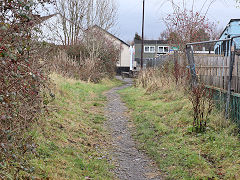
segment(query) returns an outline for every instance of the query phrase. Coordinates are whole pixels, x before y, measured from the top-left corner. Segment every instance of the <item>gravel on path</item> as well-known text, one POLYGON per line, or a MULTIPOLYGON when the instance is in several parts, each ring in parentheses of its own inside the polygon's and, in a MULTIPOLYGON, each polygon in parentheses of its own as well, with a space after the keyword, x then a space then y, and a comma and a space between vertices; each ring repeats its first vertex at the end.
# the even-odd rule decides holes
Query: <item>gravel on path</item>
POLYGON ((118 90, 126 88, 132 85, 132 80, 128 78, 124 79, 125 84, 119 87, 114 88, 107 92, 106 94, 108 102, 107 104, 105 113, 108 120, 106 124, 111 133, 113 140, 112 139, 113 144, 113 148, 111 153, 113 157, 114 162, 116 162, 116 167, 114 171, 117 179, 124 180, 158 180, 162 179, 158 170, 154 164, 154 162, 147 157, 144 153, 140 151, 136 148, 136 144, 132 137, 129 119, 125 113, 129 110, 122 101, 120 96, 117 92, 118 90))

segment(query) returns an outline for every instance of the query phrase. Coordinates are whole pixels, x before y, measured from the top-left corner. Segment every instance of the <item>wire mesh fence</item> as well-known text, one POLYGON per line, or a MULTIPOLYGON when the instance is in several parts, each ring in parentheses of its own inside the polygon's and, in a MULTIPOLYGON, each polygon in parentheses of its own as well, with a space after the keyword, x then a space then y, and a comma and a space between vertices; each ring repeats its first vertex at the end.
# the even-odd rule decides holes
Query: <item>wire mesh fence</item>
MULTIPOLYGON (((161 66, 165 64, 163 63, 170 62, 174 62, 174 54, 170 54, 172 55, 160 55, 159 57, 153 58, 147 58, 143 59, 143 67, 144 69, 149 68, 156 68, 161 66)), ((141 59, 135 59, 136 63, 137 63, 136 65, 137 69, 140 69, 141 67, 141 59)))

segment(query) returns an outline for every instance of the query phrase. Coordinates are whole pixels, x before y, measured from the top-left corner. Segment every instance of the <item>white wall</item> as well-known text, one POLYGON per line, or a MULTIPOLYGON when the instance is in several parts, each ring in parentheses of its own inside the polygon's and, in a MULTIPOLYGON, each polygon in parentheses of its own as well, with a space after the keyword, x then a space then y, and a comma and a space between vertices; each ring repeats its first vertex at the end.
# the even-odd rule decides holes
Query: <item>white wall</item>
POLYGON ((106 37, 110 39, 110 40, 114 42, 115 45, 121 49, 121 52, 119 56, 120 57, 118 62, 117 63, 117 67, 130 67, 131 54, 130 51, 130 46, 127 45, 122 42, 118 39, 114 37, 115 36, 109 34, 105 32, 106 33, 106 37))
POLYGON ((130 47, 123 43, 121 43, 121 53, 119 62, 117 63, 117 67, 130 67, 130 58, 131 60, 130 55, 130 47))

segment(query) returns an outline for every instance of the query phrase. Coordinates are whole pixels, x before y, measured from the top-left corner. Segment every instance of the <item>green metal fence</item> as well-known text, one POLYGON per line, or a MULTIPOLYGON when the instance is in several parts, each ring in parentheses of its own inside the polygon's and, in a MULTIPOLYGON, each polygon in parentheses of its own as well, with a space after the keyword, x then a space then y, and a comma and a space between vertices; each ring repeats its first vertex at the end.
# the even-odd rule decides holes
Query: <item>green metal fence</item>
MULTIPOLYGON (((236 93, 231 93, 230 101, 229 112, 229 116, 231 120, 237 124, 240 129, 240 94, 236 93)), ((208 89, 212 91, 213 99, 215 103, 216 108, 220 110, 221 111, 225 111, 226 104, 228 93, 226 90, 222 90, 222 89, 210 86, 206 86, 208 89)))
MULTIPOLYGON (((210 61, 211 63, 204 64, 204 60, 202 63, 203 66, 208 69, 210 68, 213 69, 217 67, 217 69, 225 68, 227 64, 226 74, 222 72, 212 71, 207 71, 207 75, 211 75, 213 77, 218 76, 222 77, 223 81, 228 76, 225 90, 220 89, 216 87, 216 81, 215 84, 212 80, 205 84, 212 85, 208 87, 213 93, 213 98, 215 102, 217 108, 225 112, 225 116, 227 119, 231 119, 238 124, 240 129, 240 95, 232 92, 232 86, 234 71, 234 67, 237 74, 236 76, 239 77, 238 71, 239 67, 238 68, 238 63, 235 63, 235 58, 236 58, 238 42, 240 38, 239 34, 238 36, 233 36, 229 38, 225 39, 206 41, 190 43, 186 43, 186 53, 188 61, 188 66, 190 70, 191 76, 191 86, 197 86, 199 82, 198 75, 200 75, 196 73, 196 64, 194 56, 194 48, 202 48, 207 46, 205 45, 216 47, 216 45, 221 44, 222 49, 221 47, 218 51, 214 50, 215 54, 220 57, 226 57, 226 62, 220 66, 217 60, 215 65, 210 61)), ((238 80, 235 86, 238 87, 238 80)), ((224 82, 219 84, 225 84, 225 80, 224 82)), ((209 48, 210 53, 211 48, 209 48)), ((222 86, 217 86, 220 87, 222 86)))

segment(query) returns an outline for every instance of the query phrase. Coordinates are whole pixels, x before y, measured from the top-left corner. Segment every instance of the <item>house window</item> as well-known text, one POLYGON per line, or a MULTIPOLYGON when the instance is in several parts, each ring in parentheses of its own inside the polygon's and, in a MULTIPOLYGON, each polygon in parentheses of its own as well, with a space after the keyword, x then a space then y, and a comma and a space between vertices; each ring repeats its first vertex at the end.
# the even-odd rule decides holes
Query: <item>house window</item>
POLYGON ((164 52, 169 52, 169 47, 164 47, 164 52))
POLYGON ((158 52, 161 53, 168 53, 169 51, 169 47, 167 46, 159 46, 158 48, 158 52))
POLYGON ((159 48, 158 52, 160 53, 164 53, 164 47, 157 47, 159 48))
POLYGON ((144 52, 149 52, 150 51, 150 47, 149 46, 145 46, 144 48, 144 52))
POLYGON ((150 47, 150 52, 155 52, 155 47, 153 46, 154 47, 150 47))
POLYGON ((147 53, 155 53, 155 46, 144 46, 144 52, 147 53))

